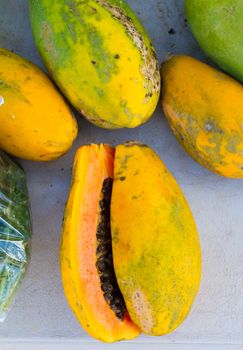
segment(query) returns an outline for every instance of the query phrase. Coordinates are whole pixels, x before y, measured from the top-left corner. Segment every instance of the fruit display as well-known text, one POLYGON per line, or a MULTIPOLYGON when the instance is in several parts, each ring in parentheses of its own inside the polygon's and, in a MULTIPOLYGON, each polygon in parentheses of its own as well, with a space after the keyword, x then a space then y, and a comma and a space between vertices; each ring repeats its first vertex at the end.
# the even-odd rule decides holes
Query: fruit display
POLYGON ((243 14, 243 4, 242 0, 185 0, 185 14, 188 20, 189 25, 193 33, 199 44, 206 54, 226 72, 235 77, 243 83, 243 53, 242 40, 243 24, 242 20, 243 14))
POLYGON ((89 121, 100 127, 109 129, 124 128, 133 128, 147 121, 152 115, 158 102, 160 91, 160 77, 157 59, 153 45, 144 28, 136 16, 124 0, 90 0, 84 1, 72 0, 68 1, 62 0, 29 0, 31 24, 34 38, 42 58, 52 77, 63 93, 76 109, 82 113, 89 121))
POLYGON ((73 142, 77 135, 77 123, 65 101, 45 74, 35 65, 23 58, 5 49, 0 48, 0 132, 1 136, 0 141, 0 148, 13 155, 25 159, 37 161, 46 161, 55 159, 61 156, 71 147, 73 142))
MULTIPOLYGON (((0 336, 12 342, 12 337, 42 342, 64 338, 73 341, 73 335, 82 343, 83 332, 79 325, 93 338, 108 343, 133 340, 143 334, 150 336, 164 336, 174 331, 184 322, 191 311, 199 291, 202 275, 202 255, 200 239, 194 217, 183 191, 167 167, 179 172, 178 181, 185 189, 202 233, 202 243, 205 251, 204 288, 188 323, 172 336, 164 339, 175 345, 197 340, 203 343, 217 344, 224 330, 235 345, 241 343, 239 327, 233 331, 233 322, 239 321, 241 314, 240 285, 239 281, 242 252, 235 258, 238 247, 242 198, 238 180, 243 178, 243 0, 224 0, 144 1, 139 9, 141 1, 110 0, 28 0, 13 4, 0 0, 0 37, 5 48, 0 48, 0 322, 4 322, 30 262, 31 226, 30 203, 33 210, 36 263, 17 304, 19 314, 14 319, 14 327, 6 323, 0 336), (23 36, 16 33, 19 19, 11 26, 13 10, 29 16, 24 35, 33 36, 34 42, 22 43, 23 36), (201 57, 192 33, 195 38, 213 66, 190 56, 201 57), (160 99, 162 106, 151 123, 142 127, 153 115, 160 99), (44 70, 15 52, 20 53, 44 66, 44 70), (201 328, 201 314, 209 323, 201 328), (188 168, 193 162, 188 155, 207 170, 194 163, 194 169, 188 168), (29 201, 27 178, 30 183, 31 196, 29 201), (160 68, 155 47, 163 64, 160 68), (85 116, 77 121, 73 114, 85 116), (68 173, 71 179, 68 197, 68 173), (65 310, 64 293, 69 307, 65 310), (60 215, 65 207, 62 225, 60 215), (142 140, 123 142, 129 138, 142 140), (171 143, 171 130, 175 136, 171 143), (184 154, 177 141, 188 154, 184 154), (223 317, 219 323, 215 316, 223 317), (143 24, 148 26, 150 37, 143 24), (146 144, 152 144, 156 152, 146 144), (81 132, 78 136, 78 122, 81 132)), ((135 343, 147 348, 160 340, 142 337, 135 343)), ((84 340, 92 346, 91 339, 84 340)))
POLYGON ((23 169, 4 153, 0 149, 0 322, 4 319, 14 297, 16 290, 24 275, 29 260, 30 248, 31 228, 29 206, 28 193, 25 176, 23 169))
POLYGON ((141 332, 151 335, 164 335, 178 327, 188 314, 198 290, 201 276, 201 252, 197 230, 189 207, 178 185, 163 163, 152 149, 145 145, 137 142, 128 142, 113 148, 107 145, 97 145, 93 144, 81 147, 77 152, 74 163, 71 188, 65 211, 60 259, 63 284, 67 300, 78 319, 87 332, 96 338, 108 342, 125 339, 132 339, 141 332))
POLYGON ((175 135, 180 143, 190 155, 195 160, 208 169, 222 176, 233 178, 243 178, 243 86, 235 80, 223 73, 189 56, 174 56, 165 62, 162 67, 162 103, 164 112, 175 135))

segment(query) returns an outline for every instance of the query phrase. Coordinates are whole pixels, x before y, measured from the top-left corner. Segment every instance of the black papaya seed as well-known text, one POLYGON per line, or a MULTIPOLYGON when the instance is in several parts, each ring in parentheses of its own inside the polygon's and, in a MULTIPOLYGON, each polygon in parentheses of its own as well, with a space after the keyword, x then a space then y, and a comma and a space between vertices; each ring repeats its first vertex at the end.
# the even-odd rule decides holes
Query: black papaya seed
POLYGON ((110 302, 112 299, 113 298, 111 293, 110 292, 106 292, 105 294, 104 292, 104 297, 106 300, 106 301, 110 302))
POLYGON ((97 265, 98 271, 101 273, 105 271, 106 269, 106 265, 104 261, 99 261, 98 259, 97 265))

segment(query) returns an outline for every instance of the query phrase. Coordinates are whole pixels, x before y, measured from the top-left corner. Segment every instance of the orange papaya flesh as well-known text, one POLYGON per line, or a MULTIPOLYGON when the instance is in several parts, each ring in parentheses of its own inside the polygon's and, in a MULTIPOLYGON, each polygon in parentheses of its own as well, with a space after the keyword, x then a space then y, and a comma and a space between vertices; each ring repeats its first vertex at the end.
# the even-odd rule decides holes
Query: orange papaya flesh
POLYGON ((89 334, 98 339, 107 342, 112 342, 124 339, 131 339, 139 335, 140 331, 132 322, 129 316, 121 293, 116 280, 113 264, 110 225, 110 208, 114 163, 114 149, 106 145, 91 145, 81 147, 78 151, 75 158, 71 190, 66 207, 61 247, 61 270, 64 289, 69 304, 83 327, 89 334))

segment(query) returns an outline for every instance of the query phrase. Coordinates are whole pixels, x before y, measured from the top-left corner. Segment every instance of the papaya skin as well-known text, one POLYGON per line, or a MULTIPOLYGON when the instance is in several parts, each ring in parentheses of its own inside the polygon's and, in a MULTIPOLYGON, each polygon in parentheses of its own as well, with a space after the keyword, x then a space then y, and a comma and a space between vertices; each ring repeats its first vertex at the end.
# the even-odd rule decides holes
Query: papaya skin
POLYGON ((190 27, 197 41, 205 53, 226 72, 239 80, 243 83, 243 53, 242 42, 243 24, 242 20, 243 16, 243 2, 239 0, 185 0, 185 13, 190 27))
POLYGON ((111 204, 111 220, 113 261, 119 287, 124 297, 129 314, 134 323, 145 333, 151 335, 163 335, 172 331, 181 324, 188 314, 198 290, 201 276, 201 253, 198 233, 189 207, 177 183, 156 154, 147 146, 133 142, 117 146, 115 155, 114 172, 114 179, 111 204))
POLYGON ((139 335, 140 331, 132 322, 127 312, 122 321, 117 318, 105 300, 101 289, 99 276, 96 265, 96 229, 98 225, 98 217, 100 195, 102 188, 103 181, 108 178, 113 178, 114 150, 110 146, 104 145, 91 145, 81 147, 77 152, 75 157, 71 189, 66 207, 64 221, 60 254, 61 271, 64 290, 69 304, 82 326, 90 335, 99 340, 106 342, 112 342, 124 339, 131 339, 139 335))
POLYGON ((163 64, 162 69, 162 106, 171 128, 179 142, 194 160, 198 162, 203 166, 215 173, 222 176, 232 178, 243 178, 243 88, 241 84, 227 75, 193 58, 186 56, 175 56, 163 64))
POLYGON ((27 60, 4 49, 0 48, 0 132, 1 136, 0 141, 0 148, 13 155, 25 159, 37 161, 47 161, 55 159, 59 157, 68 151, 77 135, 77 125, 76 121, 64 99, 55 88, 53 84, 44 73, 36 66, 27 60))
POLYGON ((160 77, 156 55, 152 44, 145 30, 135 15, 123 0, 90 0, 82 1, 72 0, 68 1, 62 0, 57 1, 51 0, 30 0, 30 17, 34 39, 45 64, 56 83, 73 106, 85 116, 92 123, 102 128, 113 129, 126 127, 133 128, 146 122, 152 115, 158 102, 160 91, 160 77))

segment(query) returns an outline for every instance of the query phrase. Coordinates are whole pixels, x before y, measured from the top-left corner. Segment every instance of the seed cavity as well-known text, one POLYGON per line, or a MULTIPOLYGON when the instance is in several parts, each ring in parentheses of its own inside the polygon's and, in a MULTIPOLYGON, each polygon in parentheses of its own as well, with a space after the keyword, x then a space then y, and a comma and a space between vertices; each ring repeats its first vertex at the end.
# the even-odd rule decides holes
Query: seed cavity
POLYGON ((113 311, 118 319, 122 320, 126 312, 126 308, 124 300, 119 288, 115 275, 112 254, 112 244, 111 240, 110 219, 110 207, 112 187, 113 180, 110 178, 104 180, 102 188, 101 198, 99 202, 100 212, 100 221, 98 226, 96 235, 97 241, 97 246, 96 250, 97 260, 96 265, 99 275, 101 285, 101 289, 103 293, 105 299, 107 303, 113 311))

